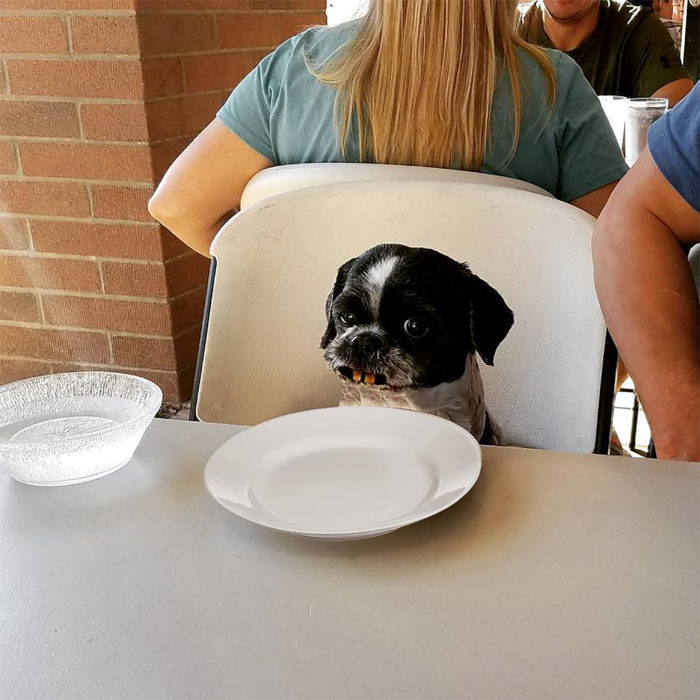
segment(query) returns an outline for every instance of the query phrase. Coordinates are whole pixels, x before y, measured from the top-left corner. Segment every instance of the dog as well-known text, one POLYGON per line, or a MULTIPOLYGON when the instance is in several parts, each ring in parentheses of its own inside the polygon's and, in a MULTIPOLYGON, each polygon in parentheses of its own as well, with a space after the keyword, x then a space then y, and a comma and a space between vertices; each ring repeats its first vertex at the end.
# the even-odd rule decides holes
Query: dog
POLYGON ((486 408, 482 381, 476 358, 477 353, 487 365, 492 365, 496 350, 514 323, 513 313, 499 293, 470 270, 468 266, 432 249, 393 244, 381 244, 346 262, 339 268, 335 282, 326 302, 326 328, 321 341, 325 362, 342 380, 341 405, 379 405, 423 411, 451 420, 469 431, 481 444, 503 444, 500 429, 486 408))

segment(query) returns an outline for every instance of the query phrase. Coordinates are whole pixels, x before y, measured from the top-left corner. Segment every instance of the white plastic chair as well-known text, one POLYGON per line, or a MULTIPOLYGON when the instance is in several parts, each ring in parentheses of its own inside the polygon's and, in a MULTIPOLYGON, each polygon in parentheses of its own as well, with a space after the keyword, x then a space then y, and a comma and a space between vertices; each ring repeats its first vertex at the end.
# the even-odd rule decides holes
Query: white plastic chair
POLYGON ((471 179, 353 181, 310 186, 247 201, 245 208, 223 227, 212 244, 213 269, 192 410, 199 420, 249 425, 290 412, 338 404, 339 380, 326 368, 318 345, 325 326, 324 304, 340 264, 380 242, 432 247, 470 265, 473 271, 498 290, 515 313, 515 325, 498 350, 494 367, 482 367, 487 404, 501 425, 508 444, 587 453, 607 444, 609 409, 601 412, 601 426, 597 432, 605 340, 605 329, 593 287, 590 241, 594 219, 576 208, 530 191, 495 185, 472 174, 471 179))
POLYGON ((700 300, 700 244, 696 244, 690 249, 688 257, 689 264, 690 266, 699 300, 700 300))
POLYGON ((532 184, 511 178, 474 172, 425 167, 412 167, 378 164, 340 163, 322 163, 280 166, 264 170, 254 176, 248 183, 242 196, 240 209, 244 210, 261 199, 285 192, 321 185, 348 182, 373 181, 431 181, 482 184, 487 184, 532 192, 548 197, 553 196, 545 190, 532 184))

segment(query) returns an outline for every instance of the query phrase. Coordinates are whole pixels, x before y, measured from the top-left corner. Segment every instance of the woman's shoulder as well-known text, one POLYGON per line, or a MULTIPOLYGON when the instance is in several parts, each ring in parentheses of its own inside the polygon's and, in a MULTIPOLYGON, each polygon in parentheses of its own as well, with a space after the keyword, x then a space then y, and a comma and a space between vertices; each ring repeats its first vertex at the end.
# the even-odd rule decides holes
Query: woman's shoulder
POLYGON ((303 47, 317 55, 319 59, 329 58, 337 50, 347 44, 354 34, 357 29, 359 23, 358 19, 338 25, 330 26, 321 25, 312 27, 302 32, 295 37, 303 47))
MULTIPOLYGON (((554 70, 557 87, 569 85, 572 81, 577 80, 583 73, 577 63, 570 57, 566 54, 558 50, 542 47, 537 48, 544 53, 549 60, 554 70)), ((543 80, 545 78, 539 63, 532 54, 525 47, 518 47, 518 55, 522 66, 528 78, 536 76, 543 80)))
MULTIPOLYGON (((555 86, 555 112, 560 111, 567 104, 572 93, 577 94, 582 91, 593 93, 579 65, 571 58, 561 51, 540 47, 551 63, 554 72, 555 86)), ((533 93, 537 95, 546 95, 546 78, 541 66, 531 53, 520 47, 519 53, 525 81, 528 87, 534 87, 533 93)))
POLYGON ((290 38, 277 47, 266 59, 274 70, 284 72, 290 68, 306 70, 308 64, 317 65, 322 64, 333 56, 349 42, 356 28, 358 22, 350 22, 333 27, 321 26, 313 26, 290 38))

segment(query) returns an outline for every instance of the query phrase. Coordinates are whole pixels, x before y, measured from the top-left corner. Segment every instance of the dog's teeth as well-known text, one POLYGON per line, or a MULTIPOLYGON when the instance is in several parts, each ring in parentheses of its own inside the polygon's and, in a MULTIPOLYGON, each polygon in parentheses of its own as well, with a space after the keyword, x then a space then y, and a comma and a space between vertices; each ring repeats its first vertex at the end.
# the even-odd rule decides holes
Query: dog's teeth
POLYGON ((373 373, 365 373, 364 378, 364 383, 367 384, 373 385, 375 382, 375 374, 373 373))
POLYGON ((352 380, 356 383, 360 383, 362 380, 362 374, 363 374, 361 370, 353 370, 352 380))

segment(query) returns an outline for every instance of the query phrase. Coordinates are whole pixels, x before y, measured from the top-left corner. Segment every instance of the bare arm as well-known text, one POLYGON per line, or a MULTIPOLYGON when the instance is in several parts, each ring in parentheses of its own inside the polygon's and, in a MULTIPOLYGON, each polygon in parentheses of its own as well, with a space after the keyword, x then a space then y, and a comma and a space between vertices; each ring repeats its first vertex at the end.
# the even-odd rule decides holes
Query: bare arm
POLYGON ((171 166, 149 202, 149 213, 189 246, 207 257, 212 240, 231 212, 239 206, 243 190, 248 181, 258 172, 273 164, 250 147, 234 134, 220 121, 214 119, 196 138, 171 166))
POLYGON ((653 93, 652 97, 661 98, 667 98, 669 101, 669 107, 672 107, 676 104, 692 90, 693 84, 691 80, 687 78, 681 78, 666 84, 653 93))
POLYGON ((611 334, 632 377, 648 417, 659 457, 700 461, 700 360, 699 305, 687 257, 687 249, 700 239, 700 214, 691 208, 666 180, 656 167, 649 153, 646 149, 629 173, 620 182, 599 220, 593 240, 593 256, 596 287, 603 312, 611 334))
POLYGON ((615 181, 583 196, 570 201, 569 203, 597 218, 603 209, 617 184, 618 181, 615 181))

